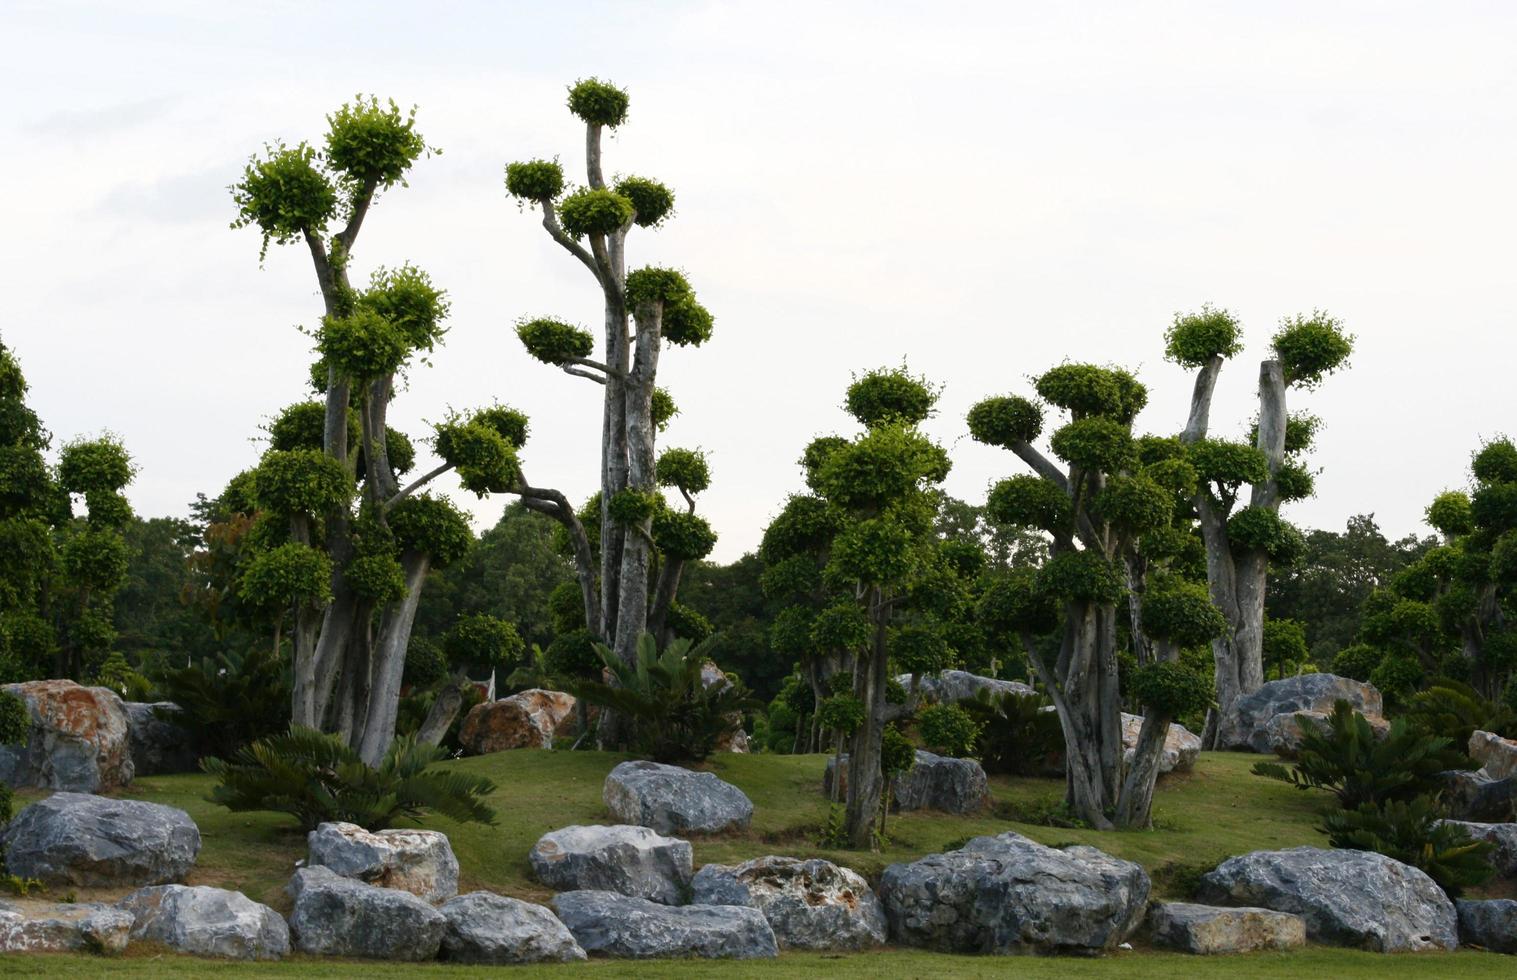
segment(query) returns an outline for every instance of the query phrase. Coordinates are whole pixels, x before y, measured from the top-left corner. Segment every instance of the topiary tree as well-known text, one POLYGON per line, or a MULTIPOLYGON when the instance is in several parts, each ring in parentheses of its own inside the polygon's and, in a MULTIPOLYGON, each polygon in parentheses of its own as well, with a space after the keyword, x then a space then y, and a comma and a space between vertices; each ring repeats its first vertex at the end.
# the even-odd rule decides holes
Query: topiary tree
POLYGON ((424 272, 410 265, 374 269, 365 287, 354 287, 350 277, 354 245, 376 196, 403 182, 413 163, 431 151, 415 127, 415 110, 404 114, 395 103, 361 97, 330 114, 323 146, 273 144, 249 163, 232 192, 238 215, 233 227, 255 226, 267 247, 303 241, 310 254, 323 302, 311 380, 322 399, 290 406, 270 424, 270 444, 241 506, 253 508, 253 557, 242 577, 242 599, 267 608, 294 607, 292 723, 336 732, 371 765, 382 759, 394 736, 401 682, 419 595, 429 569, 442 567, 463 554, 472 538, 466 519, 451 502, 422 492, 437 476, 453 469, 465 488, 477 494, 518 490, 521 481, 516 453, 526 443, 527 417, 501 405, 451 415, 434 427, 434 445, 443 463, 403 487, 399 481, 415 461, 412 441, 386 423, 398 375, 441 343, 449 302, 424 272))
MULTIPOLYGON (((586 185, 570 187, 558 162, 539 158, 509 164, 506 169, 506 191, 523 206, 540 209, 547 234, 586 268, 604 297, 604 351, 601 360, 592 359, 596 344, 589 331, 553 318, 524 319, 517 327, 518 336, 532 357, 603 386, 600 489, 593 515, 577 514, 557 492, 524 486, 519 490, 526 505, 556 518, 565 528, 576 564, 585 608, 585 628, 613 647, 625 664, 634 664, 639 636, 650 630, 667 643, 678 609, 675 599, 683 563, 706 556, 716 539, 708 524, 694 513, 693 496, 710 481, 703 456, 682 451, 656 455, 655 437, 676 411, 670 396, 657 387, 658 362, 666 343, 696 347, 711 337, 712 318, 681 273, 665 268, 626 269, 626 238, 633 228, 656 228, 673 214, 674 196, 662 183, 629 175, 606 184, 601 159, 601 135, 626 121, 628 93, 592 77, 578 82, 569 89, 568 107, 586 126, 586 185), (658 486, 678 488, 689 507, 683 512, 665 507, 658 486)), ((602 736, 616 735, 607 715, 602 736)))
POLYGON ((128 452, 113 435, 71 441, 62 446, 57 467, 49 465, 43 455, 52 442, 37 415, 26 405, 27 382, 14 352, 0 344, 0 558, 0 681, 21 681, 53 676, 86 680, 106 657, 114 641, 113 598, 126 579, 129 552, 122 529, 133 517, 123 491, 136 473, 128 452), (85 506, 82 517, 74 512, 78 502, 85 506))
POLYGON ((1229 629, 1213 641, 1217 709, 1209 718, 1204 741, 1209 746, 1229 743, 1233 702, 1263 685, 1264 599, 1270 565, 1289 564, 1303 549, 1302 535, 1278 515, 1282 503, 1311 496, 1314 477, 1301 461, 1320 424, 1314 416, 1287 414, 1287 391, 1314 389, 1329 375, 1347 364, 1354 342, 1338 320, 1321 311, 1285 319, 1271 340, 1272 356, 1261 362, 1259 380, 1259 419, 1248 442, 1215 438, 1209 434, 1212 397, 1223 362, 1242 350, 1238 320, 1226 310, 1205 306, 1197 313, 1178 315, 1166 333, 1166 359, 1197 372, 1188 421, 1180 437, 1199 479, 1193 500, 1206 550, 1207 576, 1213 601, 1227 619, 1229 629))
POLYGON ((973 406, 967 424, 975 440, 1011 450, 1034 472, 1000 481, 991 490, 986 510, 1001 523, 1040 529, 1051 537, 1049 560, 1039 569, 1016 569, 998 581, 981 600, 981 612, 990 628, 1019 639, 1056 709, 1064 735, 1068 803, 1084 819, 1099 828, 1148 825, 1160 753, 1170 720, 1207 702, 1205 680, 1179 661, 1180 647, 1210 640, 1220 620, 1204 593, 1170 568, 1185 529, 1177 526, 1176 503, 1196 479, 1177 447, 1160 440, 1133 438, 1131 425, 1148 398, 1146 389, 1126 370, 1065 363, 1040 375, 1034 384, 1041 399, 1068 413, 1068 421, 1052 433, 1048 443, 1063 468, 1033 445, 1044 431, 1044 407, 1022 396, 991 397, 973 406), (1146 714, 1133 764, 1124 777, 1118 649, 1118 613, 1126 598, 1141 659, 1132 686, 1146 714), (1063 631, 1056 657, 1045 656, 1035 637, 1057 627, 1063 631))
POLYGON ((447 673, 427 715, 416 737, 419 742, 436 745, 441 742, 462 708, 469 669, 473 667, 487 667, 494 671, 516 662, 525 651, 525 645, 514 623, 493 616, 473 615, 459 619, 443 638, 442 650, 446 657, 447 673))

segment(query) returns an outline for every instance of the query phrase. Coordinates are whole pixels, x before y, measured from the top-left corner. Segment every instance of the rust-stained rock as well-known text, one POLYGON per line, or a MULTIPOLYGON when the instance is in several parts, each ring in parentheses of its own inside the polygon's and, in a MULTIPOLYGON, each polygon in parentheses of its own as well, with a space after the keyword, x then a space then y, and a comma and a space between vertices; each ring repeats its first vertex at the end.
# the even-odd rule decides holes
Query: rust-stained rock
POLYGON ((461 727, 459 739, 467 754, 477 755, 522 748, 552 748, 555 735, 572 731, 576 699, 567 693, 536 689, 530 689, 502 699, 477 705, 466 716, 461 727))
POLYGON ((97 793, 128 785, 134 776, 129 721, 122 699, 107 688, 82 686, 70 680, 60 679, 5 685, 4 690, 21 698, 28 709, 31 723, 27 744, 0 746, 0 779, 11 786, 97 793))

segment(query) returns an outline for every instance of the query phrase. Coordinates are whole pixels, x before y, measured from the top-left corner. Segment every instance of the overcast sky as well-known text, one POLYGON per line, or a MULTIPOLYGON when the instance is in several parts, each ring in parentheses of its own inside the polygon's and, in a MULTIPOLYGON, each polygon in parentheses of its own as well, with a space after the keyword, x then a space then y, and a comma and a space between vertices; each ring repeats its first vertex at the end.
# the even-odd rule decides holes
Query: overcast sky
MULTIPOLYGON (((659 373, 683 409, 662 442, 709 450, 715 482, 701 504, 721 536, 718 560, 752 549, 785 495, 801 486, 795 459, 815 434, 853 431, 839 404, 852 372, 905 362, 945 387, 931 431, 953 449, 950 492, 980 502, 990 482, 1018 471, 1014 457, 969 441, 963 413, 984 395, 1030 390, 1029 377, 1068 357, 1132 367, 1152 391, 1138 428, 1172 433, 1182 426, 1192 379, 1162 358, 1162 333, 1174 313, 1211 301, 1241 316, 1249 345, 1222 373, 1216 427, 1241 433, 1252 415, 1258 364, 1280 317, 1323 307, 1359 336, 1351 369, 1290 404, 1323 416, 1317 497, 1287 511, 1302 526, 1340 528, 1350 514, 1373 511, 1388 534, 1423 532, 1422 509, 1435 492, 1465 483, 1469 453, 1484 439, 1516 428, 1512 331, 1517 322, 1517 7, 1503 3, 554 3, 5 3, 0 9, 0 76, 9 106, 0 121, 0 268, 5 298, 0 337, 22 357, 34 407, 60 439, 109 429, 123 438, 142 469, 129 495, 142 516, 175 515, 257 459, 259 425, 304 392, 319 298, 304 248, 274 249, 260 270, 256 232, 232 230, 228 186, 266 140, 321 140, 325 113, 360 91, 419 105, 419 130, 442 150, 373 210, 354 255, 357 273, 409 260, 428 270, 452 297, 451 334, 396 402, 391 419, 418 437, 447 410, 502 400, 532 415, 527 474, 580 499, 597 484, 600 389, 528 359, 511 329, 522 314, 551 314, 596 327, 600 303, 589 276, 504 195, 505 162, 557 154, 572 176, 584 173, 582 127, 564 108, 566 84, 594 74, 630 89, 630 120, 606 146, 609 171, 657 176, 676 189, 678 216, 663 229, 631 236, 630 263, 682 266, 717 319, 707 347, 669 351, 659 373)), ((508 500, 478 500, 446 484, 486 527, 508 500)))

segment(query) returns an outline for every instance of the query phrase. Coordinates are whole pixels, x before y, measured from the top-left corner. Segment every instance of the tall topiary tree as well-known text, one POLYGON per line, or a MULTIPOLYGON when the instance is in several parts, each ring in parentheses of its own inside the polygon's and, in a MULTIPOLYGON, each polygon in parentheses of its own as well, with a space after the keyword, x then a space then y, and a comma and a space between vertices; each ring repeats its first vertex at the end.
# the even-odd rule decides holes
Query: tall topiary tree
POLYGON ((18 359, 0 344, 0 559, 0 673, 6 681, 32 680, 49 675, 87 680, 108 654, 114 640, 113 598, 126 579, 129 551, 121 529, 133 516, 123 491, 136 473, 128 452, 114 436, 74 440, 62 446, 57 467, 50 466, 44 457, 51 438, 25 400, 28 387, 18 359), (75 516, 76 502, 84 504, 84 516, 75 516))
POLYGON ((370 765, 380 762, 393 739, 405 656, 422 585, 430 568, 441 567, 463 554, 472 538, 465 517, 450 502, 422 492, 438 475, 454 469, 465 488, 480 495, 517 489, 521 482, 516 453, 526 441, 527 417, 500 405, 450 416, 432 434, 443 464, 402 486, 415 454, 410 439, 386 424, 398 375, 441 342, 449 303, 425 272, 410 265, 374 269, 365 287, 354 287, 350 275, 354 246, 376 196, 403 182, 413 163, 431 151, 415 127, 415 110, 404 114, 395 103, 361 97, 331 114, 322 146, 275 144, 250 162, 232 192, 238 211, 234 227, 253 226, 262 233, 263 247, 303 242, 310 253, 323 304, 311 381, 322 398, 289 407, 270 425, 270 446, 252 479, 254 557, 242 576, 242 598, 253 605, 294 608, 292 723, 338 732, 370 765))
POLYGON ((1217 709, 1209 718, 1205 739, 1208 745, 1229 745, 1232 707, 1239 696, 1256 691, 1264 682, 1263 658, 1265 589, 1271 564, 1289 564, 1303 548, 1302 534, 1278 515, 1282 503, 1311 496, 1314 478, 1302 461, 1320 424, 1314 416, 1287 414, 1287 391, 1315 389, 1329 374, 1345 366, 1353 348, 1353 339, 1336 319, 1321 311, 1285 319, 1270 341, 1272 356, 1261 362, 1259 376, 1259 418, 1248 442, 1216 438, 1209 434, 1212 397, 1224 361, 1242 350, 1238 320, 1225 309, 1204 307, 1197 313, 1178 315, 1166 333, 1166 359, 1197 372, 1188 420, 1180 437, 1201 480, 1193 499, 1207 553, 1207 576, 1213 601, 1227 619, 1230 628, 1213 642, 1217 709))
POLYGON ((1034 382, 1039 398, 1068 414, 1068 421, 1053 432, 1048 445, 1063 467, 1033 445, 1045 428, 1042 405, 1021 396, 993 397, 974 405, 967 418, 971 435, 978 441, 1012 450, 1033 472, 1003 480, 992 488, 986 510, 1002 524, 1038 528, 1050 536, 1050 558, 1038 569, 1017 569, 997 581, 981 602, 982 615, 992 628, 1019 638, 1059 717, 1065 743, 1068 802, 1080 816, 1098 828, 1148 825, 1160 754, 1170 720, 1208 702, 1206 680, 1179 661, 1179 648, 1210 640, 1221 623, 1204 592, 1167 567, 1176 553, 1176 502, 1195 485, 1195 472, 1162 440, 1132 438, 1132 423, 1148 399, 1146 389, 1127 371, 1084 364, 1063 364, 1044 373, 1034 382), (1119 608, 1125 596, 1132 611, 1133 632, 1145 654, 1133 677, 1132 692, 1146 712, 1133 764, 1124 774, 1118 663, 1119 608), (1046 656, 1034 639, 1053 628, 1063 631, 1056 657, 1046 656))
POLYGON ((626 91, 592 77, 578 82, 569 89, 568 107, 586 126, 586 184, 572 188, 557 161, 538 159, 512 163, 506 167, 506 191, 526 208, 539 208, 546 233, 587 270, 603 295, 604 347, 601 360, 593 359, 596 343, 589 331, 553 318, 525 319, 516 332, 532 357, 603 386, 600 489, 593 515, 577 515, 559 493, 526 486, 519 491, 526 505, 556 518, 568 533, 580 580, 587 630, 610 644, 625 663, 634 664, 638 639, 646 630, 668 635, 682 564, 709 553, 715 539, 708 524, 694 513, 693 501, 685 512, 666 508, 658 491, 660 483, 679 488, 687 500, 710 479, 702 459, 690 454, 656 456, 655 437, 675 411, 671 398, 657 386, 657 368, 665 343, 696 347, 711 337, 712 319, 682 274, 672 269, 648 267, 627 272, 626 240, 633 227, 655 229, 673 214, 674 196, 661 182, 631 175, 607 184, 602 172, 602 134, 625 123, 629 101, 626 91), (599 539, 592 542, 587 523, 599 539))

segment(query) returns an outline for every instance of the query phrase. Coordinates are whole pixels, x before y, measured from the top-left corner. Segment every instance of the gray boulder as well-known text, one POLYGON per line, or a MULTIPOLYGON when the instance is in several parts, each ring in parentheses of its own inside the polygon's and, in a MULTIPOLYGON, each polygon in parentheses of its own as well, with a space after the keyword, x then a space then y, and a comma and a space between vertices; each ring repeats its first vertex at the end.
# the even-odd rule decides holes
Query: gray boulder
MULTIPOLYGON (((996 696, 1008 693, 1031 695, 1037 693, 1032 687, 1024 683, 986 677, 959 670, 945 670, 936 675, 922 675, 918 680, 918 692, 923 698, 949 703, 975 698, 982 689, 996 696)), ((913 674, 897 675, 897 681, 909 691, 911 687, 913 674)))
POLYGON ((1468 745, 1468 754, 1481 765, 1482 770, 1493 779, 1506 779, 1517 777, 1517 739, 1507 739, 1492 733, 1478 730, 1473 732, 1468 745))
MULTIPOLYGON (((944 757, 922 750, 916 750, 914 767, 897 777, 891 797, 891 808, 894 812, 930 809, 959 814, 973 813, 983 808, 989 801, 989 789, 985 772, 977 760, 944 757)), ((824 774, 823 791, 830 795, 838 761, 835 757, 829 759, 824 774)), ((839 794, 846 794, 848 756, 841 755, 842 783, 839 794)))
POLYGON ((458 890, 459 865, 446 835, 438 831, 395 829, 372 832, 352 823, 327 822, 308 834, 308 866, 323 866, 344 877, 353 878, 375 886, 407 891, 429 902, 436 903, 455 897, 458 890))
POLYGON ((554 897, 554 910, 585 951, 614 957, 643 958, 693 957, 747 959, 777 956, 777 940, 768 922, 758 910, 748 907, 695 905, 671 907, 607 891, 569 891, 554 897))
POLYGON ((1497 953, 1517 953, 1517 900, 1507 899, 1480 900, 1458 900, 1456 904, 1460 937, 1464 944, 1481 947, 1497 953))
POLYGON ((1306 944, 1305 921, 1298 915, 1259 908, 1227 908, 1184 903, 1155 904, 1149 911, 1148 922, 1154 944, 1196 954, 1240 953, 1261 950, 1283 950, 1299 948, 1306 944))
POLYGON ((361 957, 403 961, 432 960, 438 953, 447 920, 435 907, 406 891, 378 887, 338 875, 324 867, 298 869, 287 888, 294 901, 289 924, 296 949, 308 954, 361 957))
POLYGON ((1517 823, 1490 823, 1456 820, 1447 820, 1442 822, 1463 828, 1473 839, 1491 843, 1495 848, 1487 857, 1499 876, 1507 877, 1517 876, 1517 823))
POLYGON ((584 960, 587 955, 560 920, 546 907, 481 891, 449 899, 440 909, 447 922, 441 944, 443 958, 458 962, 489 965, 513 965, 548 961, 561 962, 584 960))
POLYGON ((1468 821, 1501 822, 1517 819, 1517 777, 1495 779, 1483 770, 1452 770, 1439 774, 1444 781, 1443 798, 1452 818, 1468 821))
POLYGON ((643 761, 629 761, 617 765, 606 778, 603 787, 603 800, 615 818, 622 823, 649 827, 663 834, 710 833, 747 829, 751 821, 754 804, 741 790, 710 773, 694 771, 675 766, 643 761))
POLYGON ((735 866, 707 864, 696 873, 692 883, 692 903, 700 905, 733 905, 757 908, 770 924, 780 948, 821 951, 857 951, 885 943, 887 928, 883 907, 865 880, 857 873, 824 860, 771 856, 757 858, 735 866))
POLYGON ((170 884, 139 889, 122 899, 116 906, 134 917, 130 938, 157 942, 182 953, 242 960, 271 960, 284 958, 290 950, 289 929, 284 919, 268 906, 255 902, 239 892, 210 887, 170 884))
POLYGON ((23 908, 13 903, 0 903, 0 953, 53 953, 82 952, 115 954, 123 951, 127 945, 132 922, 130 913, 102 904, 50 903, 23 908))
MULTIPOLYGON (((1159 770, 1160 774, 1191 771, 1199 757, 1202 747, 1201 738, 1178 723, 1171 723, 1167 729, 1163 749, 1160 757, 1159 770)), ((1121 716, 1124 753, 1124 764, 1132 765, 1143 722, 1143 716, 1123 712, 1121 716)))
POLYGON ((3 690, 20 698, 27 708, 30 724, 26 743, 18 745, 0 745, 0 780, 11 786, 95 793, 128 785, 134 776, 127 714, 122 699, 108 688, 82 686, 70 680, 41 680, 3 686, 3 690))
POLYGON ((668 905, 680 905, 686 900, 693 872, 693 854, 690 842, 661 835, 646 827, 617 825, 613 826, 571 826, 547 833, 533 847, 528 858, 539 880, 558 891, 599 890, 615 892, 668 905))
POLYGON ((1144 868, 1084 845, 1060 849, 1049 848, 1012 832, 975 838, 959 850, 928 856, 912 863, 890 865, 885 871, 879 888, 893 939, 902 944, 948 952, 981 953, 1061 952, 1097 952, 1114 948, 1128 937, 1143 919, 1151 884, 1144 868))
POLYGON ((87 794, 60 792, 27 806, 4 831, 2 841, 9 871, 24 878, 35 878, 50 886, 129 887, 180 882, 194 865, 201 843, 199 830, 188 814, 177 808, 139 801, 113 799, 87 794))
POLYGON ((1346 700, 1374 726, 1384 728, 1382 697, 1377 689, 1366 683, 1330 674, 1316 673, 1301 675, 1267 683, 1255 692, 1237 699, 1230 717, 1225 719, 1219 737, 1219 748, 1244 749, 1262 753, 1292 752, 1299 737, 1299 728, 1292 717, 1299 712, 1308 713, 1308 717, 1325 717, 1331 713, 1336 700, 1346 700))
POLYGON ((140 702, 123 702, 128 724, 131 757, 136 777, 198 771, 199 754, 197 740, 189 730, 160 716, 160 713, 170 715, 179 713, 179 707, 171 702, 144 703, 140 702))
POLYGON ((1308 937, 1315 942, 1389 952, 1455 949, 1459 943, 1454 906, 1439 886, 1422 871, 1376 853, 1356 850, 1328 850, 1306 846, 1277 851, 1260 851, 1230 858, 1202 878, 1199 900, 1214 904, 1256 906, 1298 914, 1305 920, 1308 937))

